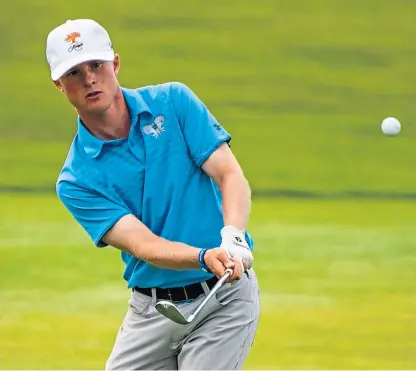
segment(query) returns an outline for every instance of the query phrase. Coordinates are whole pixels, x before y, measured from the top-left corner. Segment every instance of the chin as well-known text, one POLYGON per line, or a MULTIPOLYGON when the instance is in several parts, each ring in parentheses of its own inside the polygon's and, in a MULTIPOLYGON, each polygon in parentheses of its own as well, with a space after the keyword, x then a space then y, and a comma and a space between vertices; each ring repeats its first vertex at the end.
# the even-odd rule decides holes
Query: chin
POLYGON ((96 113, 102 113, 108 110, 111 105, 106 102, 99 101, 97 102, 89 102, 85 105, 85 109, 88 111, 96 113))

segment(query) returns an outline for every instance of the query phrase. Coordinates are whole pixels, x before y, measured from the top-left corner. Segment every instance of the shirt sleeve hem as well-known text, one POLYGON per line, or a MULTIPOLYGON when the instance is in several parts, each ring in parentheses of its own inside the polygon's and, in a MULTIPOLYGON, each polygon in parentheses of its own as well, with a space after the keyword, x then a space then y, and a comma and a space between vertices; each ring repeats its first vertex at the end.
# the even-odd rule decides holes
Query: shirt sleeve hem
POLYGON ((195 162, 198 167, 201 167, 203 164, 208 158, 222 143, 227 142, 229 145, 231 138, 230 134, 225 136, 217 140, 212 147, 208 150, 202 153, 202 154, 195 158, 195 162))
POLYGON ((102 241, 103 236, 107 233, 109 229, 113 227, 121 218, 129 214, 131 214, 132 213, 128 211, 124 211, 118 215, 109 222, 107 224, 96 238, 94 238, 94 242, 97 247, 105 247, 109 245, 104 242, 105 241, 102 241))

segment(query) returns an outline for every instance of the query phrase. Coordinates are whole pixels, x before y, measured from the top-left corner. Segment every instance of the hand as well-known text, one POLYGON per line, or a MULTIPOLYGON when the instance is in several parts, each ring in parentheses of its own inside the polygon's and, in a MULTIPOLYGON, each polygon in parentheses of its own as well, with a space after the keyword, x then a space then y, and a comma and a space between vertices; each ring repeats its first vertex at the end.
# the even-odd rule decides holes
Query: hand
POLYGON ((227 251, 229 255, 233 258, 233 260, 239 263, 243 272, 248 269, 251 268, 254 258, 250 249, 245 239, 245 235, 244 231, 240 230, 233 226, 226 226, 221 230, 222 242, 220 247, 227 251))
POLYGON ((240 264, 236 264, 236 261, 229 255, 225 249, 221 248, 216 248, 208 250, 205 254, 204 260, 210 271, 215 274, 217 278, 221 278, 224 274, 226 269, 229 268, 233 270, 233 274, 228 278, 227 282, 231 282, 235 281, 240 280, 242 275, 244 271, 241 269, 240 264))

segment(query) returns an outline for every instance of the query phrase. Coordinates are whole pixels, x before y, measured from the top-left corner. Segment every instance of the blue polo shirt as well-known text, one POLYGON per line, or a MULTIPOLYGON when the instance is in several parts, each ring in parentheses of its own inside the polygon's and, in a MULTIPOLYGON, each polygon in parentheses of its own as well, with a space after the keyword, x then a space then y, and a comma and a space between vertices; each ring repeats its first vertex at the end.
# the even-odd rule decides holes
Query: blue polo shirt
MULTIPOLYGON (((85 127, 78 117, 78 130, 56 184, 56 190, 59 198, 76 220, 86 231, 97 247, 107 246, 102 240, 103 235, 123 216, 132 214, 139 219, 155 234, 169 240, 182 242, 198 248, 217 248, 221 242, 220 230, 224 226, 221 202, 221 194, 215 183, 201 170, 201 165, 222 143, 230 141, 231 137, 209 111, 202 101, 184 84, 175 82, 134 89, 121 88, 131 116, 131 125, 128 137, 121 139, 105 141, 93 136, 85 127)), ((129 287, 177 287, 205 280, 213 276, 199 269, 191 270, 173 270, 156 267, 125 252, 120 252, 126 267, 123 276, 129 287)), ((247 232, 246 236, 250 247, 254 246, 251 237, 247 232)))

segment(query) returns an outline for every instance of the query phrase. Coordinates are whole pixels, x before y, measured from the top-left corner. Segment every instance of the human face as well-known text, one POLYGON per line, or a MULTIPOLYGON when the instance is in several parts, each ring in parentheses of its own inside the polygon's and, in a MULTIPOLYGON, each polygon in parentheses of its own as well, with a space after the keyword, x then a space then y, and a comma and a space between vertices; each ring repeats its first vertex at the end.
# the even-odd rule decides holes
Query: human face
POLYGON ((118 55, 116 54, 114 62, 92 61, 82 63, 74 67, 64 74, 59 80, 55 82, 56 86, 64 93, 71 104, 76 108, 78 112, 88 114, 99 114, 103 113, 109 109, 113 103, 117 94, 119 87, 117 78, 117 74, 120 64, 118 55))

